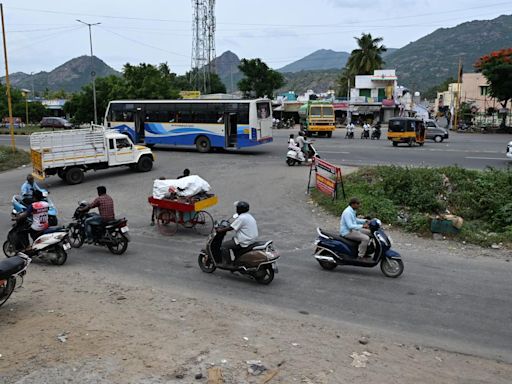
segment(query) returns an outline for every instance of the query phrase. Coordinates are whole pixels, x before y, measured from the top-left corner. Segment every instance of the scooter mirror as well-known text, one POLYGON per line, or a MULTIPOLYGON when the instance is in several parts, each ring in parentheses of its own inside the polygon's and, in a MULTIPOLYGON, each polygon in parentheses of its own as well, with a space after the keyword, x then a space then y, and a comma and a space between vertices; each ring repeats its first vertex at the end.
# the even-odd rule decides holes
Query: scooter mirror
POLYGON ((238 213, 235 213, 232 217, 233 219, 237 219, 239 217, 238 213))

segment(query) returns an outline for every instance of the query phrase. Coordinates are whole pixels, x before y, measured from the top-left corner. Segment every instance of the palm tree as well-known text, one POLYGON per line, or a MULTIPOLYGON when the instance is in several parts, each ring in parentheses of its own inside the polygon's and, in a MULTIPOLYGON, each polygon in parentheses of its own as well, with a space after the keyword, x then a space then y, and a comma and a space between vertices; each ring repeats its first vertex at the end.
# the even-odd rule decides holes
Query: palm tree
POLYGON ((373 74, 373 70, 382 68, 384 62, 381 56, 387 50, 384 45, 378 45, 384 40, 380 37, 374 39, 370 33, 366 34, 363 33, 360 38, 355 37, 359 48, 352 51, 346 66, 350 74, 355 75, 364 75, 373 74))

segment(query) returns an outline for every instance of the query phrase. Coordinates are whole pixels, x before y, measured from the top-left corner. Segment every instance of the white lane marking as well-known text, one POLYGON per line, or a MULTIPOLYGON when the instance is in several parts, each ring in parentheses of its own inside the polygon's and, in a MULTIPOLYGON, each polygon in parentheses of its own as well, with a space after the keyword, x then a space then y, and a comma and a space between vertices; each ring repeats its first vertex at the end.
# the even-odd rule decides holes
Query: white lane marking
POLYGON ((350 152, 334 151, 320 151, 320 153, 336 154, 350 154, 350 152))
POLYGON ((499 158, 487 157, 465 157, 465 159, 474 159, 491 160, 507 160, 507 158, 503 157, 499 158))

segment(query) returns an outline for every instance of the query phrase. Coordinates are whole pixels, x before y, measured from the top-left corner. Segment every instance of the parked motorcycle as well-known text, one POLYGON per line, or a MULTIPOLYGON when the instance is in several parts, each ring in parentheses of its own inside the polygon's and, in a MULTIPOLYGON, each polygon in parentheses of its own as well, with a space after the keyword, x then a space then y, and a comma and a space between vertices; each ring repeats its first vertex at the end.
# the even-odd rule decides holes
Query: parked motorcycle
MULTIPOLYGON (((48 217, 48 222, 50 226, 58 226, 58 221, 57 216, 58 212, 53 201, 49 198, 49 194, 47 190, 42 190, 43 196, 45 201, 49 204, 48 217)), ((11 201, 12 205, 12 209, 11 216, 13 220, 21 213, 27 209, 27 206, 23 202, 21 196, 17 195, 14 195, 11 201)))
POLYGON ((381 129, 380 124, 376 124, 372 129, 371 139, 374 140, 374 139, 379 140, 380 140, 381 134, 381 129))
POLYGON ((374 267, 380 263, 380 267, 383 274, 388 277, 395 278, 399 276, 403 273, 404 267, 400 254, 391 249, 392 241, 381 228, 381 222, 377 219, 372 219, 369 224, 369 228, 371 232, 370 241, 365 258, 362 259, 358 258, 358 249, 359 243, 342 237, 338 234, 330 233, 317 228, 318 237, 315 243, 314 257, 319 263, 321 267, 327 270, 331 270, 335 268, 339 265, 349 265, 369 268, 374 267))
MULTIPOLYGON (((126 251, 130 240, 129 229, 126 218, 123 218, 92 226, 93 244, 99 246, 106 246, 110 252, 117 255, 121 255, 126 251)), ((85 225, 86 219, 98 214, 90 213, 81 210, 88 205, 86 202, 81 202, 74 212, 73 218, 73 222, 68 225, 67 228, 69 235, 70 243, 73 248, 80 248, 84 243, 86 238, 85 225)))
POLYGON ((29 241, 30 220, 24 219, 15 222, 7 235, 7 239, 3 244, 3 252, 8 257, 14 257, 19 252, 23 252, 32 259, 36 258, 47 261, 55 265, 63 265, 67 260, 67 252, 71 247, 68 240, 68 234, 66 229, 61 227, 50 228, 44 231, 43 234, 33 241, 29 247, 30 239, 29 241))
MULTIPOLYGON (((209 237, 206 244, 206 248, 201 250, 198 259, 199 266, 204 273, 213 273, 217 268, 239 273, 255 279, 258 283, 266 285, 271 283, 274 278, 274 274, 278 272, 277 261, 279 254, 275 251, 272 240, 264 242, 257 242, 246 248, 246 251, 233 262, 232 256, 228 250, 222 248, 222 243, 226 233, 217 233, 215 230, 209 237), (226 263, 222 260, 231 260, 231 263, 226 263)), ((215 229, 220 228, 225 228, 231 225, 229 220, 223 220, 219 222, 215 221, 215 229)))
POLYGON ((316 158, 320 158, 320 157, 318 153, 312 144, 311 143, 307 145, 309 149, 309 154, 308 159, 306 159, 303 152, 299 150, 295 150, 289 148, 287 153, 286 162, 289 166, 293 166, 296 164, 300 165, 304 163, 308 164, 310 159, 316 158))
POLYGON ((23 278, 31 261, 30 257, 22 253, 19 253, 11 258, 5 259, 0 261, 0 307, 9 299, 17 284, 19 278, 21 281, 20 287, 23 282, 23 278))

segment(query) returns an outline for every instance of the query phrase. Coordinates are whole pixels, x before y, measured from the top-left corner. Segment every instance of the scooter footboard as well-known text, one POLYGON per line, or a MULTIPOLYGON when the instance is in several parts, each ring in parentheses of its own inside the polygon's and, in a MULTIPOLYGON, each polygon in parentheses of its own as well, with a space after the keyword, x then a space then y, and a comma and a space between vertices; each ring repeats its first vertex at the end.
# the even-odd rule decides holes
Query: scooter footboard
POLYGON ((386 257, 392 259, 401 259, 401 255, 397 252, 393 250, 389 249, 388 250, 384 252, 384 257, 386 257))

